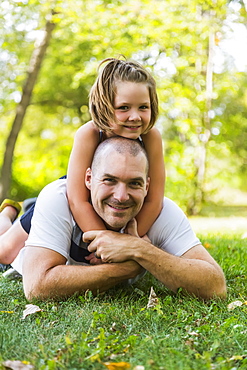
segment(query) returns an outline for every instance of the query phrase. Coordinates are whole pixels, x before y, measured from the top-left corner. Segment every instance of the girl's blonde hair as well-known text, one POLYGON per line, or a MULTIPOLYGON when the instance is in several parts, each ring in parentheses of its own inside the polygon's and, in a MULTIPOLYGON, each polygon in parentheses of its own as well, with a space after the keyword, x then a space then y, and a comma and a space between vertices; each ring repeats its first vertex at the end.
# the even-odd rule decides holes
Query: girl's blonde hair
POLYGON ((97 79, 91 89, 89 97, 89 107, 92 118, 93 121, 100 130, 111 132, 110 122, 116 122, 114 107, 114 100, 116 92, 116 83, 120 81, 127 82, 142 83, 147 85, 150 97, 151 113, 151 117, 150 122, 144 134, 148 132, 154 125, 158 115, 158 99, 156 91, 156 82, 149 72, 141 65, 134 61, 125 60, 113 58, 107 58, 100 63, 99 68, 104 65, 102 69, 100 69, 97 79))

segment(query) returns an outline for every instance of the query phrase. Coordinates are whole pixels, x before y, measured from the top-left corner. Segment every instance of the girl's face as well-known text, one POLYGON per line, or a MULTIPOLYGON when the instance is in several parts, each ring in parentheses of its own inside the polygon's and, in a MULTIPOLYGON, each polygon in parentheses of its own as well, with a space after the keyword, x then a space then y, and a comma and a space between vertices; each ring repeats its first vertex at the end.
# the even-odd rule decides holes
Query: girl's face
POLYGON ((148 88, 146 84, 142 83, 126 82, 120 81, 116 83, 116 93, 114 101, 114 106, 116 119, 120 122, 111 123, 110 126, 113 130, 113 134, 120 136, 132 139, 137 139, 147 128, 150 122, 151 116, 151 108, 149 92, 148 88))

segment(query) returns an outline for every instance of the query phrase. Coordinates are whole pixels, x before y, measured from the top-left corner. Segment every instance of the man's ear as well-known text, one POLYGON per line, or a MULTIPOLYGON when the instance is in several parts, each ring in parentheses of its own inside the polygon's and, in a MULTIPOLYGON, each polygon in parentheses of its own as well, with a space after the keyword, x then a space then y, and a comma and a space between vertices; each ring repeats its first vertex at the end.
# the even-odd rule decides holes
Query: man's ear
POLYGON ((92 172, 91 168, 89 168, 86 170, 85 179, 85 184, 88 189, 91 190, 91 184, 92 172))
POLYGON ((150 184, 150 177, 147 178, 146 187, 146 193, 147 195, 148 191, 150 184))

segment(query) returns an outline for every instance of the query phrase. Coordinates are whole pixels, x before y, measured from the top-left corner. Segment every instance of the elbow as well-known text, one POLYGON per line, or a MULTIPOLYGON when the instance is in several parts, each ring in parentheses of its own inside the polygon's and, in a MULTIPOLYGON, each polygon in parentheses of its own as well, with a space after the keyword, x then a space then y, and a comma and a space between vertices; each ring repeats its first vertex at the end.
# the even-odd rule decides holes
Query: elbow
POLYGON ((223 275, 222 278, 218 283, 218 285, 216 289, 215 289, 211 298, 216 298, 225 299, 227 296, 227 290, 225 278, 223 275))
POLYGON ((24 293, 27 300, 30 301, 37 299, 40 300, 40 299, 43 300, 44 298, 42 299, 43 296, 42 291, 37 285, 38 284, 32 284, 32 286, 26 286, 23 280, 24 293))
POLYGON ((221 273, 214 279, 214 283, 209 285, 211 286, 203 290, 199 296, 200 297, 203 299, 207 300, 216 299, 225 299, 227 296, 227 290, 226 281, 223 273, 221 270, 221 273))
POLYGON ((37 300, 45 300, 51 298, 49 295, 49 291, 51 291, 45 286, 44 281, 43 279, 38 279, 34 282, 30 283, 25 280, 25 276, 23 276, 23 284, 24 292, 25 296, 28 301, 37 300))

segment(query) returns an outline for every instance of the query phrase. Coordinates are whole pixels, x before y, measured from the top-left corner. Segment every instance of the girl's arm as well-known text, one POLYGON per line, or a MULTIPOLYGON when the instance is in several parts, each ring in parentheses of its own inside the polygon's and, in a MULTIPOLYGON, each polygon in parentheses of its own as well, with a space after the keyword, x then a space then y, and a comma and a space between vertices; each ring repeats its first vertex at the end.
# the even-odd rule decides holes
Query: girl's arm
POLYGON ((143 141, 148 155, 149 161, 149 170, 150 184, 149 189, 142 208, 138 215, 136 217, 138 224, 138 233, 141 237, 145 235, 148 231, 158 216, 161 210, 164 196, 165 178, 165 168, 163 154, 162 140, 161 136, 159 132, 156 128, 152 128, 148 133, 142 136, 143 141))
POLYGON ((105 226, 101 218, 97 215, 89 201, 90 197, 90 193, 85 184, 85 174, 87 168, 91 167, 92 159, 95 151, 99 143, 99 131, 94 125, 92 121, 90 121, 78 129, 75 136, 74 142, 69 161, 67 177, 67 195, 70 208, 74 218, 82 231, 97 230, 105 229, 105 226))

